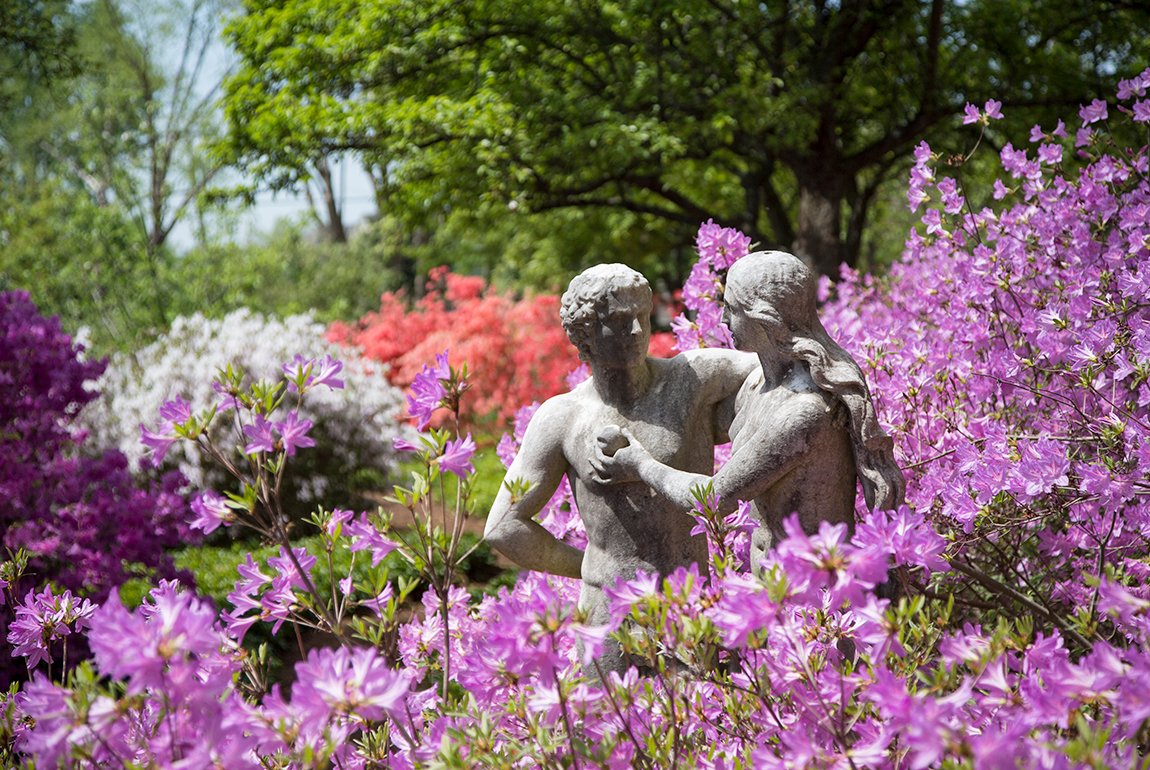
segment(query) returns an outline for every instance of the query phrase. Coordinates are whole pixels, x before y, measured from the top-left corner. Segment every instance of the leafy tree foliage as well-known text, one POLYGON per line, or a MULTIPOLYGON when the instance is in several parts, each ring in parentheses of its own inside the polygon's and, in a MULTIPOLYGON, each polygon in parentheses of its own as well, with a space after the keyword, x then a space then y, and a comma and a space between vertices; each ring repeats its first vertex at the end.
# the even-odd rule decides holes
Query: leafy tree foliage
POLYGON ((403 279, 410 238, 394 220, 385 219, 369 223, 352 234, 347 243, 330 242, 317 236, 297 222, 283 221, 271 232, 245 243, 225 242, 200 244, 175 260, 173 282, 181 288, 171 304, 174 313, 185 316, 198 312, 214 317, 242 308, 269 315, 287 316, 312 312, 322 322, 357 318, 378 307, 381 293, 397 288, 403 279))
POLYGON ((225 86, 231 153, 271 185, 291 185, 307 177, 307 165, 328 153, 355 151, 376 173, 391 205, 415 212, 592 209, 629 212, 683 234, 710 215, 741 228, 763 244, 792 247, 829 272, 857 260, 875 202, 886 181, 906 167, 913 144, 970 101, 1000 98, 1019 122, 1097 94, 1101 76, 1128 59, 1145 59, 1150 15, 1135 4, 1118 1, 1085 5, 1064 0, 1022 1, 869 0, 848 3, 727 0, 623 0, 614 3, 410 0, 249 0, 228 34, 244 65, 225 86))
MULTIPOLYGON (((56 56, 78 63, 74 70, 58 71, 57 76, 6 80, 13 107, 0 116, 0 185, 11 204, 0 213, 0 232, 6 247, 0 259, 0 287, 28 289, 48 311, 60 314, 69 326, 91 325, 98 348, 125 346, 142 330, 163 328, 170 319, 172 253, 167 243, 175 226, 199 206, 201 197, 223 166, 200 149, 212 131, 214 92, 203 87, 221 3, 216 0, 176 0, 166 5, 133 5, 127 0, 95 0, 89 3, 57 4, 44 11, 60 29, 58 43, 70 45, 56 56)), ((41 46, 49 46, 52 26, 27 33, 41 46)))
POLYGON ((0 83, 0 109, 9 110, 31 83, 69 77, 76 73, 78 65, 73 53, 75 31, 71 14, 67 12, 68 0, 10 0, 0 5, 0 72, 5 73, 0 83))

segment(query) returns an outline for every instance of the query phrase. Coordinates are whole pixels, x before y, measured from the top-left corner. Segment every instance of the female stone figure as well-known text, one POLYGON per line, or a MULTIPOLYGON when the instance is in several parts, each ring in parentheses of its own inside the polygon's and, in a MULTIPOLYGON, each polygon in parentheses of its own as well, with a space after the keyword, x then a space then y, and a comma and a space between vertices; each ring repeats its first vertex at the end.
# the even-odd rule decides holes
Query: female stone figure
POLYGON ((655 461, 630 432, 608 429, 601 434, 593 468, 605 483, 640 480, 685 510, 692 508, 691 486, 712 482, 723 512, 732 511, 740 500, 752 502, 760 527, 753 538, 755 559, 785 534, 781 523, 794 512, 808 534, 817 531, 820 521, 842 522, 853 528, 856 479, 861 482, 868 507, 893 508, 903 501, 904 479, 892 455, 892 440, 880 429, 862 372, 851 356, 829 337, 817 315, 815 275, 797 258, 781 251, 751 253, 730 267, 725 292, 726 316, 736 347, 757 354, 761 367, 749 376, 736 399, 736 414, 731 427, 732 458, 713 478, 674 469, 655 461))

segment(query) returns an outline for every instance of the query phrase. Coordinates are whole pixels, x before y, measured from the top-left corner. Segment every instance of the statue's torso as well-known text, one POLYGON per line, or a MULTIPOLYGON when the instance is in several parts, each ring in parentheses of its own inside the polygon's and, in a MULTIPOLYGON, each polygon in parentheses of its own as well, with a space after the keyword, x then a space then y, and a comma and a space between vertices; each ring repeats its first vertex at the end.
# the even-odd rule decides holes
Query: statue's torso
POLYGON ((656 460, 675 468, 709 475, 713 472, 714 404, 707 391, 685 365, 662 362, 648 391, 631 407, 621 409, 603 402, 591 387, 570 395, 578 398, 568 413, 571 420, 562 445, 569 467, 568 476, 589 537, 583 564, 583 581, 597 586, 610 585, 620 577, 631 578, 638 569, 663 574, 690 563, 705 563, 707 555, 705 537, 690 534, 695 521, 640 482, 602 485, 591 480, 589 461, 594 455, 597 437, 606 425, 628 428, 656 460))
MULTIPOLYGON (((763 450, 788 432, 788 421, 794 420, 799 409, 810 409, 814 400, 823 415, 804 432, 795 449, 802 454, 802 460, 791 470, 755 496, 752 509, 761 522, 767 526, 776 542, 783 534, 782 522, 793 513, 798 513, 804 532, 816 533, 821 521, 853 525, 857 479, 849 430, 849 417, 845 405, 829 394, 819 390, 806 378, 769 390, 762 390, 762 379, 751 377, 740 394, 736 415, 731 427, 732 456, 747 452, 766 458, 769 453, 763 450)), ((762 467, 760 472, 769 473, 772 468, 762 467)))

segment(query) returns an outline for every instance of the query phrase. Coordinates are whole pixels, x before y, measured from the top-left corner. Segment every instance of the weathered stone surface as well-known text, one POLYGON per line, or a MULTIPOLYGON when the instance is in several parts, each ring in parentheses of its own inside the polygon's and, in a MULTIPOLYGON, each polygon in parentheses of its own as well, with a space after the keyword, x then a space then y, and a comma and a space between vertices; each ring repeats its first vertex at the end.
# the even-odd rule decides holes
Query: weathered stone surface
MULTIPOLYGON (((668 502, 641 483, 608 483, 594 477, 592 462, 598 452, 604 456, 623 445, 621 429, 627 429, 631 442, 640 442, 651 460, 689 474, 704 474, 712 471, 714 443, 726 441, 737 393, 756 363, 753 356, 725 350, 691 351, 666 360, 648 357, 652 293, 644 277, 622 265, 597 265, 576 277, 563 297, 561 315, 569 337, 591 369, 592 376, 569 393, 551 398, 539 408, 528 427, 519 452, 508 471, 506 479, 526 481, 530 487, 515 500, 504 484, 488 517, 484 536, 497 550, 524 567, 583 579, 580 603, 592 623, 604 623, 609 615, 602 589, 641 570, 666 574, 681 566, 707 563, 705 538, 691 535, 692 519, 668 510, 668 502), (568 477, 589 538, 585 552, 559 541, 533 520, 551 497, 564 475, 568 477), (607 425, 618 426, 614 432, 602 433, 607 425)), ((626 668, 617 647, 609 644, 598 661, 606 671, 626 668)))
POLYGON ((862 373, 849 354, 829 337, 817 316, 815 276, 797 257, 781 252, 757 252, 735 263, 729 271, 725 293, 730 328, 737 348, 755 353, 760 364, 744 384, 736 398, 736 414, 731 426, 732 452, 730 460, 717 474, 670 466, 648 447, 644 435, 629 425, 605 426, 604 434, 612 437, 612 452, 596 452, 592 480, 628 490, 637 478, 680 511, 692 507, 691 486, 712 481, 723 511, 733 510, 739 500, 750 501, 761 528, 753 536, 753 559, 758 557, 784 534, 782 522, 796 512, 805 531, 813 533, 822 521, 843 522, 853 527, 856 484, 860 479, 868 506, 890 508, 900 504, 904 490, 903 475, 893 460, 891 439, 877 425, 873 404, 862 373), (629 443, 621 448, 616 433, 621 433, 629 443))

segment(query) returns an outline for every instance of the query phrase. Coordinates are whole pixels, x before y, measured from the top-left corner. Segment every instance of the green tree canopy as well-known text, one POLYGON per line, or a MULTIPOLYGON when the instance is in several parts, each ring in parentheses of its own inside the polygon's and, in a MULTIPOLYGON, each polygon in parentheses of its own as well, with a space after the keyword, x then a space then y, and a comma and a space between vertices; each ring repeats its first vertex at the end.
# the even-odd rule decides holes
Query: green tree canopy
MULTIPOLYGON (((0 111, 0 187, 8 204, 0 213, 0 288, 26 288, 45 312, 61 315, 69 329, 88 324, 100 349, 130 345, 141 332, 162 330, 170 319, 174 254, 167 244, 174 227, 200 206, 200 197, 223 166, 205 150, 216 125, 215 98, 206 69, 210 46, 217 44, 218 16, 226 0, 172 0, 163 4, 113 0, 48 4, 16 2, 40 10, 20 29, 34 53, 58 43, 61 50, 34 54, 34 61, 72 61, 77 66, 5 81, 7 109, 0 111)), ((6 5, 0 20, 13 12, 6 5)))
POLYGON ((689 231, 708 216, 742 228, 764 244, 794 248, 828 272, 858 259, 877 192, 903 168, 916 142, 951 130, 966 101, 1003 100, 1009 119, 1031 122, 1101 93, 1115 71, 1147 60, 1150 12, 1138 3, 1110 0, 1087 4, 1065 0, 860 0, 845 2, 770 0, 535 0, 245 0, 245 12, 227 32, 243 63, 225 87, 231 156, 272 186, 291 186, 308 176, 308 164, 331 153, 355 152, 375 171, 390 207, 438 217, 447 211, 533 212, 575 208, 627 212, 689 231))

